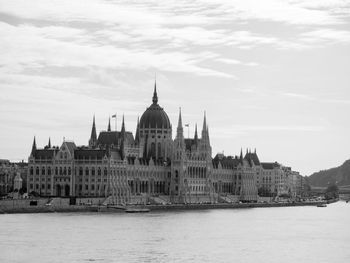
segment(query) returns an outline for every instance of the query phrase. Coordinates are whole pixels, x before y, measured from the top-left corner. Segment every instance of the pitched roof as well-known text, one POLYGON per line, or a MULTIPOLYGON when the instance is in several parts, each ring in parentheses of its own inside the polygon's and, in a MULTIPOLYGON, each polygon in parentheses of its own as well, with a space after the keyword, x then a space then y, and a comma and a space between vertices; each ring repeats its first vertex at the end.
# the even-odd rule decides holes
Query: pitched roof
MULTIPOLYGON (((122 133, 118 131, 101 131, 98 137, 98 145, 108 146, 113 144, 113 145, 117 146, 118 144, 119 139, 121 139, 122 133)), ((130 132, 125 132, 125 137, 127 141, 129 144, 133 144, 134 142, 134 138, 132 133, 130 132)))
POLYGON ((74 142, 70 141, 65 141, 65 143, 70 153, 73 154, 74 150, 77 148, 74 142))
POLYGON ((229 156, 227 157, 222 154, 218 154, 214 157, 213 161, 213 165, 216 167, 218 167, 219 163, 221 163, 222 167, 225 168, 233 169, 237 167, 241 161, 238 157, 235 158, 231 156, 229 156))
POLYGON ((260 162, 258 157, 256 153, 255 152, 253 153, 249 153, 251 152, 247 153, 246 154, 244 158, 244 159, 251 160, 253 161, 255 165, 260 165, 260 162))
POLYGON ((103 131, 99 133, 98 140, 98 145, 113 145, 111 144, 117 145, 118 143, 118 139, 120 136, 120 132, 114 131, 109 131, 111 132, 105 131, 103 131))
POLYGON ((280 167, 280 166, 281 165, 276 162, 262 162, 261 164, 263 168, 267 170, 271 170, 275 168, 280 167))
POLYGON ((49 159, 49 160, 53 159, 55 155, 58 150, 57 148, 52 148, 50 149, 38 149, 34 151, 33 156, 36 159, 49 159))
POLYGON ((106 150, 96 149, 89 149, 83 148, 79 148, 74 151, 74 158, 77 159, 103 159, 103 157, 107 154, 106 150))

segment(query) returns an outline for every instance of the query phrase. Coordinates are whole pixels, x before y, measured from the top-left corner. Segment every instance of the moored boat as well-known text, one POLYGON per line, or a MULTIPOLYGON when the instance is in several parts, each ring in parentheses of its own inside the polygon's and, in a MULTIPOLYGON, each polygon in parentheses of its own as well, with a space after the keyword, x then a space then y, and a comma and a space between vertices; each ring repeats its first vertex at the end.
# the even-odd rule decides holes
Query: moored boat
POLYGON ((150 209, 144 208, 129 208, 124 211, 127 213, 143 213, 150 212, 150 209))

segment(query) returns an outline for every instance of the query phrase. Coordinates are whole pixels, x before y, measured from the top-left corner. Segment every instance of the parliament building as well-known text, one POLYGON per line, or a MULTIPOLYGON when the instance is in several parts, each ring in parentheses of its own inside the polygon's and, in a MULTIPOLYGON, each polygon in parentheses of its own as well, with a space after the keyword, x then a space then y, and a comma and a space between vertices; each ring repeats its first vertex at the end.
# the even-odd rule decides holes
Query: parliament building
POLYGON ((157 88, 155 84, 152 102, 137 122, 137 126, 135 134, 126 129, 123 117, 120 131, 113 131, 109 121, 107 130, 97 134, 94 116, 92 126, 91 135, 86 146, 78 146, 72 141, 64 141, 60 147, 52 146, 50 141, 44 148, 38 149, 34 138, 31 154, 28 159, 28 172, 27 185, 28 193, 35 192, 42 196, 55 197, 94 197, 105 198, 105 203, 121 205, 147 203, 157 204, 188 203, 246 202, 256 202, 258 197, 258 188, 263 189, 267 187, 269 191, 290 191, 290 189, 277 188, 274 177, 271 184, 271 175, 275 174, 276 165, 265 163, 260 163, 256 152, 247 151, 245 155, 241 152, 239 156, 232 157, 218 154, 212 159, 212 150, 207 122, 205 113, 200 136, 196 126, 194 138, 185 138, 180 110, 174 140, 172 125, 167 114, 158 102, 157 88))

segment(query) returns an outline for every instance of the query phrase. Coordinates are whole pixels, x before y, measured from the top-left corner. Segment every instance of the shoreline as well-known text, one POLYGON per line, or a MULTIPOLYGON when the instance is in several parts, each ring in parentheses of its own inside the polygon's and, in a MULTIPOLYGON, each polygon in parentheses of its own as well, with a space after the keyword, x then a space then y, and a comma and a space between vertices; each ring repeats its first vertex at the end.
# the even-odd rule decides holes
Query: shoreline
POLYGON ((61 206, 39 206, 17 207, 0 207, 0 214, 14 214, 37 213, 59 213, 82 212, 111 213, 124 213, 128 209, 146 209, 150 211, 162 211, 185 210, 199 210, 222 209, 236 209, 259 208, 284 207, 309 206, 316 206, 322 204, 328 204, 333 203, 339 200, 328 200, 330 201, 308 202, 282 203, 230 203, 208 204, 183 204, 161 205, 138 205, 116 206, 81 205, 61 206))

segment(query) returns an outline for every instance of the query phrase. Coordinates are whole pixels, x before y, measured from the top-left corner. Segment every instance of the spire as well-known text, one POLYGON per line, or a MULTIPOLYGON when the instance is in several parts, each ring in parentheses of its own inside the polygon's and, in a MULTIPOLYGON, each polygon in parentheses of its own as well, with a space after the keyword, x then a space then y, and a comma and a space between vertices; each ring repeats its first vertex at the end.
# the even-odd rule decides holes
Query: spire
POLYGON ((198 141, 197 125, 197 124, 196 122, 195 129, 195 133, 194 138, 196 145, 198 141))
POLYGON ((50 138, 49 136, 48 147, 49 148, 51 148, 51 143, 50 138))
POLYGON ((31 154, 33 155, 36 150, 36 139, 34 135, 34 138, 32 148, 31 154))
POLYGON ((177 130, 177 136, 175 137, 179 138, 183 138, 183 129, 182 122, 181 107, 179 110, 179 116, 177 130))
POLYGON ((89 142, 89 146, 92 147, 96 146, 97 138, 96 130, 95 119, 95 114, 93 117, 93 123, 92 127, 91 134, 89 142))
POLYGON ((125 126, 124 117, 124 113, 123 115, 122 121, 122 125, 121 132, 123 136, 125 133, 125 126))
POLYGON ((111 131, 110 118, 109 116, 109 119, 107 131, 110 132, 111 131))
POLYGON ((240 155, 240 159, 243 159, 243 152, 241 147, 240 155))
POLYGON ((139 116, 137 120, 137 125, 135 137, 135 142, 138 143, 139 143, 140 138, 139 137, 139 116))
POLYGON ((181 128, 182 129, 183 128, 182 125, 182 120, 181 111, 181 107, 179 110, 179 116, 178 125, 178 129, 181 128))
POLYGON ((205 130, 206 131, 207 126, 206 121, 206 113, 204 110, 204 116, 203 125, 202 134, 205 130))
POLYGON ((156 85, 156 81, 155 79, 154 90, 154 91, 152 100, 154 105, 156 105, 158 103, 158 99, 156 85))

